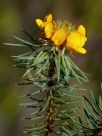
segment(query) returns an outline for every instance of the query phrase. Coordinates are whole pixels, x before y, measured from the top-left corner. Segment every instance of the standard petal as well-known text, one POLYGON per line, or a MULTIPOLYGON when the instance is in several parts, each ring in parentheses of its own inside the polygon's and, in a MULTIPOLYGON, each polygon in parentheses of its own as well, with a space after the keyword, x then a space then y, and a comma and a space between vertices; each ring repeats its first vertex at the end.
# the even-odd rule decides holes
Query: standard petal
POLYGON ((86 33, 85 29, 83 25, 79 25, 78 30, 77 28, 77 32, 78 32, 84 36, 85 36, 86 33))
POLYGON ((44 22, 48 23, 51 22, 52 22, 52 14, 49 14, 45 17, 44 22))

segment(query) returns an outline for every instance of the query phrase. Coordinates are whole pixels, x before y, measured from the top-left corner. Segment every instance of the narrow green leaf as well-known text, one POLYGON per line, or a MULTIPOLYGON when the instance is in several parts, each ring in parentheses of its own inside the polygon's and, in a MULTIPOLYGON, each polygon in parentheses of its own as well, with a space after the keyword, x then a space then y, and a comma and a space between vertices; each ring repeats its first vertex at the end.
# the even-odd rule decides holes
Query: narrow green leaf
POLYGON ((29 45, 33 46, 37 46, 39 45, 35 45, 29 42, 17 37, 18 36, 14 36, 14 38, 23 43, 29 45))
POLYGON ((38 74, 42 71, 48 68, 49 66, 49 60, 46 60, 42 66, 37 72, 36 74, 38 74))
POLYGON ((32 117, 31 121, 32 120, 37 120, 42 119, 46 117, 45 115, 42 116, 32 117))
POLYGON ((3 43, 4 45, 13 46, 22 47, 27 45, 21 44, 9 43, 3 43))
POLYGON ((19 105, 25 107, 29 106, 33 106, 38 103, 36 102, 31 102, 33 103, 29 102, 31 103, 22 103, 19 105))
POLYGON ((41 111, 42 112, 47 108, 51 99, 50 95, 45 102, 45 103, 41 111))
POLYGON ((61 66, 60 62, 61 64, 60 59, 60 53, 57 54, 59 55, 55 57, 55 62, 57 70, 57 77, 59 83, 60 77, 60 64, 61 66))
POLYGON ((34 69, 32 68, 31 68, 27 70, 22 77, 24 78, 25 77, 34 69))

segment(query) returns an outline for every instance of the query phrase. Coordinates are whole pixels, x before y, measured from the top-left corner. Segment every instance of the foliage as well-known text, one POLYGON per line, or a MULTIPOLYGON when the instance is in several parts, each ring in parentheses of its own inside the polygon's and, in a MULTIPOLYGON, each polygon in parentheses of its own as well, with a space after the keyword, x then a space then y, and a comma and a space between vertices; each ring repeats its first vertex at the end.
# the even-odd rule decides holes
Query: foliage
POLYGON ((102 125, 102 119, 101 115, 102 109, 102 101, 100 96, 99 99, 99 103, 93 94, 94 105, 92 105, 86 97, 81 97, 80 95, 76 94, 76 90, 84 90, 80 86, 83 81, 87 82, 88 80, 85 73, 83 72, 76 66, 70 53, 64 47, 62 50, 55 47, 43 40, 35 39, 28 34, 25 30, 22 31, 30 38, 31 42, 26 41, 15 36, 14 38, 20 42, 16 44, 12 43, 5 43, 6 45, 10 45, 19 47, 28 46, 32 51, 16 56, 12 56, 15 62, 15 67, 25 68, 25 72, 23 76, 24 82, 17 84, 20 85, 30 85, 33 87, 32 91, 19 97, 25 101, 20 105, 31 109, 30 114, 24 119, 28 119, 31 125, 27 126, 24 132, 32 135, 33 136, 82 136, 80 135, 87 136, 94 136, 101 135, 102 125), (79 122, 76 114, 79 109, 80 111, 80 104, 81 100, 83 102, 83 106, 86 118, 87 118, 87 128, 79 116, 79 122))
POLYGON ((91 104, 89 100, 84 96, 83 103, 84 110, 86 117, 86 123, 83 123, 87 125, 83 125, 82 120, 80 126, 83 134, 86 136, 101 136, 102 134, 102 98, 100 94, 99 96, 99 100, 97 100, 97 99, 91 90, 91 94, 93 99, 93 104, 91 104))

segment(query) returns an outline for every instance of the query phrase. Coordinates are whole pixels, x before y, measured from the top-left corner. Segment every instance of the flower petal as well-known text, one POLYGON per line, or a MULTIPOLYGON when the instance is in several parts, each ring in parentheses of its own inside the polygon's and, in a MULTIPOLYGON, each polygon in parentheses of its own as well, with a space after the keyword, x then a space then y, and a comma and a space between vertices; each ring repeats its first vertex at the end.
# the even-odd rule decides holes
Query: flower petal
POLYGON ((54 32, 55 28, 53 23, 48 23, 45 27, 44 31, 46 39, 47 38, 51 38, 51 37, 54 32))
POLYGON ((62 28, 63 29, 56 30, 53 36, 52 35, 52 40, 57 47, 58 47, 62 44, 64 43, 64 42, 67 38, 67 31, 66 30, 62 28))
POLYGON ((36 19, 36 24, 37 24, 39 28, 43 29, 44 27, 44 22, 40 19, 36 19))
POLYGON ((76 49, 77 52, 82 54, 86 54, 86 52, 87 52, 85 48, 80 48, 76 49))
POLYGON ((84 36, 85 36, 86 33, 85 29, 83 25, 79 25, 78 30, 77 28, 77 32, 78 32, 84 36))
POLYGON ((51 22, 52 22, 52 14, 49 14, 45 17, 44 22, 48 23, 51 22))

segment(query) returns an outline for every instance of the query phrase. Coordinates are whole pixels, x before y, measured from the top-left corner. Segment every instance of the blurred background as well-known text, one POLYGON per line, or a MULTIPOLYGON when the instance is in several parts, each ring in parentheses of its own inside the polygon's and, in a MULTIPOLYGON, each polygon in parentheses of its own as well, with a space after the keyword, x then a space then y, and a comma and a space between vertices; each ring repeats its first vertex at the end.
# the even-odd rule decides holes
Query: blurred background
POLYGON ((87 88, 95 89, 94 90, 96 94, 100 93, 100 85, 102 81, 102 0, 84 0, 86 1, 78 0, 29 0, 31 1, 25 0, 0 0, 0 136, 21 136, 26 135, 21 132, 24 127, 24 123, 22 119, 21 121, 23 111, 20 109, 18 105, 19 101, 16 97, 22 93, 23 90, 23 92, 27 90, 29 91, 29 88, 21 87, 15 87, 14 85, 15 83, 20 81, 23 71, 19 69, 12 67, 13 63, 12 59, 10 56, 23 52, 27 49, 22 50, 19 46, 19 48, 7 46, 6 46, 1 43, 8 42, 13 42, 15 41, 12 36, 15 35, 22 37, 24 37, 21 31, 22 27, 24 29, 33 35, 37 35, 36 31, 37 29, 35 23, 35 19, 39 17, 39 18, 43 18, 49 13, 53 13, 55 19, 66 19, 70 20, 76 27, 79 24, 83 24, 86 28, 88 40, 86 44, 87 51, 87 55, 79 55, 75 56, 76 61, 79 67, 84 71, 89 74, 90 83, 84 86, 87 88))

